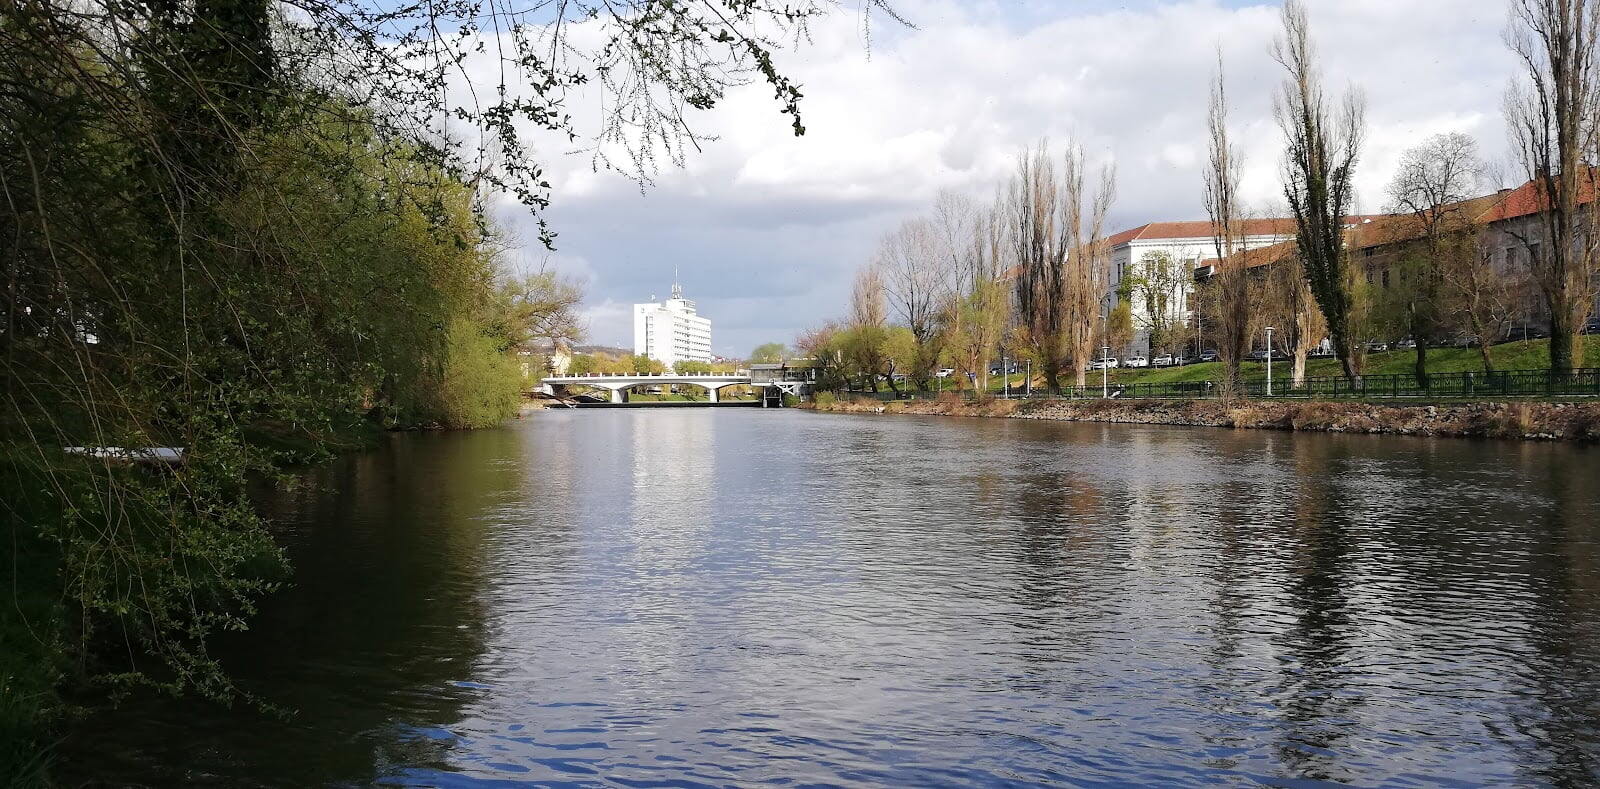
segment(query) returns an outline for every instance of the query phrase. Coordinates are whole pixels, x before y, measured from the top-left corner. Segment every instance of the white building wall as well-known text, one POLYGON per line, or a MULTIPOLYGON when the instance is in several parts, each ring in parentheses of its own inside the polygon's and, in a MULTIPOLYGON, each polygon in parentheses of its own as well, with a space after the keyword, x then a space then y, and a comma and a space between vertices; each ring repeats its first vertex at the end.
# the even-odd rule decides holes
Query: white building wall
MULTIPOLYGON (((1194 272, 1201 262, 1217 258, 1214 238, 1202 237, 1155 239, 1136 239, 1113 248, 1110 255, 1109 287, 1104 302, 1107 312, 1115 305, 1119 288, 1126 277, 1131 277, 1147 255, 1164 252, 1182 267, 1187 279, 1192 282, 1194 272)), ((1148 332, 1142 328, 1149 319, 1136 299, 1132 307, 1134 316, 1135 336, 1128 352, 1146 355, 1150 353, 1148 332)), ((1293 236, 1279 235, 1259 235, 1243 238, 1241 251, 1259 248, 1291 240, 1293 236)), ((1180 303, 1176 309, 1187 317, 1190 311, 1187 302, 1188 288, 1180 296, 1180 303)))
POLYGON ((670 368, 679 361, 711 362, 711 320, 697 314, 695 302, 677 297, 658 303, 634 304, 634 353, 659 360, 670 368))

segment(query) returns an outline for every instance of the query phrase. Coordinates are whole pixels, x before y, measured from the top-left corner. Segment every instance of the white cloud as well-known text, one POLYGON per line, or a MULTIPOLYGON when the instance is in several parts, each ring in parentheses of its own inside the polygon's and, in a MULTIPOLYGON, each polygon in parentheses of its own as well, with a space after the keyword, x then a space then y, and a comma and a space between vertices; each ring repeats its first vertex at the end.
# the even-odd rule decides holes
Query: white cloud
MULTIPOLYGON (((954 188, 987 198, 1009 171, 1015 152, 1043 136, 1059 141, 1075 134, 1094 155, 1118 161, 1119 193, 1113 225, 1203 216, 1199 197, 1207 81, 1219 42, 1227 62, 1236 136, 1246 153, 1245 192, 1261 207, 1280 203, 1280 135, 1271 115, 1271 96, 1281 76, 1268 51, 1277 27, 1276 6, 1199 1, 1103 7, 1081 2, 1013 4, 905 0, 897 4, 919 28, 889 29, 879 20, 870 54, 859 35, 859 19, 847 12, 814 28, 812 49, 778 60, 803 86, 806 135, 795 139, 764 86, 738 89, 712 113, 697 119, 701 131, 720 136, 681 170, 662 171, 647 194, 616 173, 594 172, 586 156, 555 156, 546 164, 556 188, 550 218, 562 253, 586 268, 592 287, 591 327, 595 341, 622 344, 632 335, 626 304, 667 290, 675 264, 690 295, 714 321, 717 352, 740 354, 762 341, 791 339, 795 331, 840 311, 850 271, 869 255, 878 235, 924 207, 941 188, 954 188)), ((1499 39, 1506 12, 1498 0, 1310 0, 1311 14, 1331 91, 1359 85, 1369 100, 1369 136, 1359 180, 1363 210, 1382 207, 1382 189, 1400 152, 1432 133, 1457 130, 1478 135, 1485 152, 1498 156, 1504 145, 1498 106, 1514 66, 1499 39)))

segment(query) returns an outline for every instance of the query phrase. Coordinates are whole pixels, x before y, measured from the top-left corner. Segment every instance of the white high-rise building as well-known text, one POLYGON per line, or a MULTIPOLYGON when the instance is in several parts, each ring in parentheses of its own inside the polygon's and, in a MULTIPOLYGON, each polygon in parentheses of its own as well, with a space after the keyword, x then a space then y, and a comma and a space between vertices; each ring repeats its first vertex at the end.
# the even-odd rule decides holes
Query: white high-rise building
POLYGON ((711 320, 697 314, 695 303, 683 298, 681 285, 674 283, 670 299, 657 303, 634 304, 634 353, 661 361, 670 368, 678 361, 711 361, 711 320))

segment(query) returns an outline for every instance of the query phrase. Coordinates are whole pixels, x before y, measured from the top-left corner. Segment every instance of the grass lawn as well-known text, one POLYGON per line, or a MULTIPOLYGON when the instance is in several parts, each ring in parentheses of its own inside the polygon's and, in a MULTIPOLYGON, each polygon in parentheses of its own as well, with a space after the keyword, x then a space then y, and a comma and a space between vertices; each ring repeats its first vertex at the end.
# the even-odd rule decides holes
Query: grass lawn
MULTIPOLYGON (((1221 363, 1203 363, 1171 368, 1115 369, 1110 371, 1110 381, 1114 383, 1167 383, 1217 380, 1222 376, 1221 363)), ((1514 342, 1491 346, 1490 351, 1498 370, 1535 370, 1548 368, 1548 339, 1514 342)), ((1480 353, 1476 348, 1431 348, 1428 352, 1428 370, 1434 373, 1479 371, 1483 368, 1480 353)), ((1414 371, 1415 351, 1408 349, 1367 355, 1364 372, 1370 375, 1408 374, 1414 371)), ((1580 367, 1600 368, 1600 337, 1580 337, 1582 352, 1580 367)), ((1308 359, 1307 374, 1311 376, 1334 376, 1343 374, 1337 358, 1308 359)), ((1264 378, 1265 364, 1247 362, 1241 366, 1245 378, 1264 378)), ((1274 379, 1289 380, 1292 363, 1278 362, 1273 365, 1274 379)), ((1012 389, 1017 390, 1024 386, 1024 374, 1009 376, 1012 389)), ((1101 371, 1090 371, 1087 383, 1098 384, 1101 379, 1101 371)), ((991 378, 991 388, 997 391, 1003 386, 1000 377, 991 378)), ((1034 383, 1036 389, 1043 386, 1043 378, 1036 375, 1034 383)))

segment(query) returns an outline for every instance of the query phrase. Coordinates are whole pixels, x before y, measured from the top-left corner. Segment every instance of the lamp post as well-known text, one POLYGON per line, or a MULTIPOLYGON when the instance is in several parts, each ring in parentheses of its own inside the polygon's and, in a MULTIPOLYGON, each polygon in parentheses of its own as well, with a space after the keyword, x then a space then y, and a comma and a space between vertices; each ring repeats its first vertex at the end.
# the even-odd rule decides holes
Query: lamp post
POLYGON ((1272 368, 1273 352, 1272 337, 1274 329, 1272 326, 1265 327, 1266 337, 1266 396, 1272 397, 1272 368))
POLYGON ((1003 395, 1004 399, 1009 399, 1009 377, 1007 374, 1007 359, 1005 353, 1002 351, 1000 369, 1003 385, 1003 395))
POLYGON ((1103 386, 1102 399, 1108 399, 1108 382, 1109 360, 1109 355, 1110 345, 1102 345, 1103 355, 1102 362, 1103 386))
POLYGON ((1031 398, 1031 380, 1032 382, 1031 368, 1032 360, 1031 357, 1026 360, 1025 398, 1031 398))

